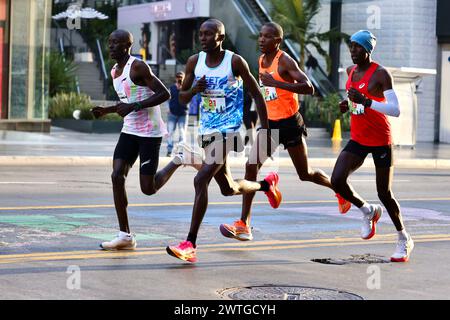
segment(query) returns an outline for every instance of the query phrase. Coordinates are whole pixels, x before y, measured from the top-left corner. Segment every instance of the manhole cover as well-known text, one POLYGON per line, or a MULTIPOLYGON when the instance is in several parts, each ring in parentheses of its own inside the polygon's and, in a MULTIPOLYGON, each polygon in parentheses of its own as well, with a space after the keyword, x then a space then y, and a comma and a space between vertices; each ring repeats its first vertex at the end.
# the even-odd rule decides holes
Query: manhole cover
POLYGON ((349 264, 364 264, 385 263, 389 263, 390 261, 382 256, 380 256, 372 254, 365 254, 361 255, 351 255, 351 257, 347 259, 343 259, 323 258, 313 259, 310 261, 326 264, 342 265, 349 264))
POLYGON ((235 300, 363 300, 362 297, 351 293, 332 289, 310 287, 294 286, 283 286, 266 285, 262 286, 241 287, 225 289, 220 291, 219 294, 225 297, 235 300))

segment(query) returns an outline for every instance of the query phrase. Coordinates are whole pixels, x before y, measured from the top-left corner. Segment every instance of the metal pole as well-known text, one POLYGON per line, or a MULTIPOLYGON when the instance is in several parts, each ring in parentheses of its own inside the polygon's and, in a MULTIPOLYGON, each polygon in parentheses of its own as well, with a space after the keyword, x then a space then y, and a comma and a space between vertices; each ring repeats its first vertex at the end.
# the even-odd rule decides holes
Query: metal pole
MULTIPOLYGON (((329 52, 331 60, 331 71, 329 77, 330 80, 336 89, 340 88, 339 87, 339 71, 338 73, 340 58, 340 40, 332 40, 329 44, 329 52)), ((341 32, 342 4, 342 0, 332 0, 330 10, 330 29, 334 29, 336 31, 341 32)))

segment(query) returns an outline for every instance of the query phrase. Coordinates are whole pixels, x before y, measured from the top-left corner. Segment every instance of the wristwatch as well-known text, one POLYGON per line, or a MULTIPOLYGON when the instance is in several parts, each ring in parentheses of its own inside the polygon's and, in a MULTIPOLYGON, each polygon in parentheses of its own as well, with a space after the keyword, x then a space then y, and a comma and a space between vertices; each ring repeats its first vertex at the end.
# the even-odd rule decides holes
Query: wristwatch
POLYGON ((367 97, 363 103, 364 108, 370 108, 372 103, 372 100, 368 98, 367 97))
POLYGON ((139 102, 135 102, 137 103, 134 103, 134 111, 137 112, 143 109, 144 108, 139 102))

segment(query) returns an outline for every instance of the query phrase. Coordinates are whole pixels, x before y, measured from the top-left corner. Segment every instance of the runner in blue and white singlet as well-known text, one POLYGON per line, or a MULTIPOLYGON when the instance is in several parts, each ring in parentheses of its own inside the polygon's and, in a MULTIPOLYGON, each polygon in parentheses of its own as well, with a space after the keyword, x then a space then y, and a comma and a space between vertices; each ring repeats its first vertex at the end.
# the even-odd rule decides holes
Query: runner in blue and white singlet
POLYGON ((225 49, 225 55, 220 65, 212 69, 205 64, 207 53, 203 51, 199 53, 197 64, 194 71, 196 81, 205 76, 207 84, 207 89, 200 93, 201 97, 200 112, 200 123, 199 134, 205 135, 217 132, 225 133, 238 132, 242 124, 243 114, 243 84, 242 79, 234 76, 232 69, 232 58, 234 53, 225 49))
MULTIPOLYGON (((199 38, 202 49, 200 53, 190 57, 186 63, 185 76, 179 95, 180 102, 188 104, 197 93, 201 96, 199 138, 199 142, 205 153, 205 161, 194 179, 195 191, 195 197, 190 228, 186 240, 175 246, 169 246, 165 249, 169 254, 179 259, 190 262, 196 262, 196 245, 197 235, 208 205, 208 189, 210 182, 213 178, 219 185, 222 194, 227 196, 243 194, 253 194, 258 191, 265 192, 272 206, 277 208, 282 199, 278 187, 278 174, 270 173, 264 180, 259 182, 242 179, 233 180, 227 159, 230 151, 242 151, 243 143, 239 130, 243 121, 243 83, 254 99, 260 118, 262 131, 266 132, 268 127, 267 111, 265 102, 255 78, 250 73, 247 62, 240 56, 222 48, 222 43, 225 37, 225 28, 222 22, 216 19, 209 19, 200 25, 199 38)), ((260 135, 259 142, 269 139, 266 133, 264 140, 260 135)), ((257 153, 259 148, 254 148, 252 152, 257 153)), ((250 236, 245 240, 251 240, 250 236)))

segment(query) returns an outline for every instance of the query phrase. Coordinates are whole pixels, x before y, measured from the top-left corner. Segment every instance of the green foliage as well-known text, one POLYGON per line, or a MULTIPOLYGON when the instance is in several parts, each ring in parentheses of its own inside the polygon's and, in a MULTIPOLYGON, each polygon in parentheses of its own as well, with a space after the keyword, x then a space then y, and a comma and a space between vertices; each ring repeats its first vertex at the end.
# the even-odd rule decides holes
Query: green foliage
POLYGON ((350 127, 350 117, 348 112, 343 115, 340 111, 339 104, 341 101, 341 97, 336 93, 329 95, 325 97, 321 103, 321 107, 323 114, 323 119, 329 124, 333 126, 336 119, 341 119, 341 125, 342 131, 348 131, 350 127))
MULTIPOLYGON (((68 93, 59 93, 54 97, 50 99, 49 114, 49 119, 73 119, 73 112, 76 110, 80 110, 80 120, 94 120, 94 117, 90 110, 94 106, 91 101, 89 96, 83 94, 79 94, 72 92, 68 93)), ((122 117, 115 113, 113 114, 109 114, 99 119, 99 120, 110 121, 122 121, 122 117)))
POLYGON ((318 97, 313 96, 309 95, 305 95, 303 98, 303 102, 305 111, 305 121, 308 125, 311 124, 318 124, 322 126, 325 126, 321 119, 321 115, 320 102, 318 97))
MULTIPOLYGON (((93 2, 84 0, 81 2, 83 7, 94 5, 94 8, 98 11, 108 16, 109 18, 105 20, 95 19, 81 19, 81 28, 79 32, 88 45, 91 51, 95 53, 96 57, 98 52, 96 40, 99 40, 102 52, 106 70, 108 74, 108 88, 107 99, 114 99, 114 89, 108 72, 115 63, 109 56, 108 47, 108 37, 113 31, 117 29, 117 8, 119 5, 118 1, 97 1, 93 2)), ((57 3, 53 0, 52 12, 58 13, 66 10, 70 4, 66 1, 57 3)), ((52 20, 52 24, 65 28, 65 23, 57 22, 56 20, 52 20)))
POLYGON ((75 81, 76 77, 75 76, 76 66, 73 61, 65 57, 57 51, 51 51, 48 57, 49 63, 49 72, 50 76, 49 91, 50 97, 54 96, 58 93, 71 92, 76 90, 75 81))
MULTIPOLYGON (((83 120, 94 120, 95 118, 90 110, 92 107, 93 106, 87 107, 88 106, 83 106, 80 110, 80 119, 83 120)), ((98 120, 109 121, 122 121, 123 119, 121 116, 116 113, 112 113, 114 114, 108 114, 98 119, 98 120)))
POLYGON ((336 119, 340 119, 342 131, 349 131, 350 127, 350 117, 349 113, 343 114, 340 111, 339 105, 341 98, 338 93, 327 95, 323 100, 312 96, 305 96, 304 102, 305 104, 305 119, 306 123, 312 123, 316 124, 318 123, 330 129, 333 128, 336 119))
POLYGON ((49 114, 49 119, 73 119, 73 112, 76 110, 90 110, 93 106, 91 102, 90 97, 84 94, 79 94, 72 92, 68 93, 59 93, 50 99, 49 114))
POLYGON ((321 44, 323 41, 347 39, 349 35, 334 30, 330 30, 326 32, 318 32, 314 31, 314 25, 313 20, 320 10, 321 5, 319 0, 270 0, 272 7, 271 15, 273 19, 283 27, 286 39, 292 40, 300 45, 300 59, 299 64, 300 68, 304 69, 305 62, 306 46, 310 45, 315 47, 318 53, 324 57, 327 63, 327 70, 330 72, 331 61, 327 51, 322 48, 321 44))

